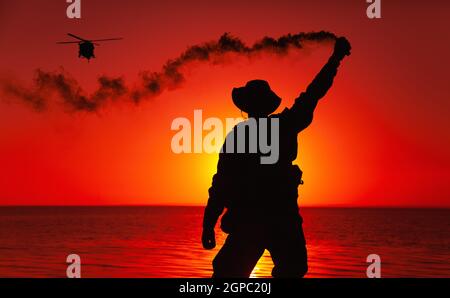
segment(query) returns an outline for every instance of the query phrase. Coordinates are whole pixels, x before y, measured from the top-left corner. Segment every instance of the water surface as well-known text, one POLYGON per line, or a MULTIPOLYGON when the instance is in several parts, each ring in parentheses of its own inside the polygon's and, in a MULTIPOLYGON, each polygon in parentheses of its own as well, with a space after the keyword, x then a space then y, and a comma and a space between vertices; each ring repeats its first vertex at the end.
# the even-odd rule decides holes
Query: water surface
MULTIPOLYGON (((200 241, 203 208, 197 207, 0 207, 0 277, 65 277, 67 255, 74 253, 80 255, 82 264, 82 277, 207 277, 211 275, 211 262, 227 235, 217 230, 218 247, 211 251, 203 250, 200 241)), ((303 208, 301 212, 304 219, 304 228, 307 241, 310 270, 306 277, 365 277, 367 255, 375 253, 381 256, 383 277, 450 277, 450 209, 376 209, 354 208, 303 208)), ((253 273, 254 277, 269 277, 273 265, 269 255, 266 251, 253 273)))

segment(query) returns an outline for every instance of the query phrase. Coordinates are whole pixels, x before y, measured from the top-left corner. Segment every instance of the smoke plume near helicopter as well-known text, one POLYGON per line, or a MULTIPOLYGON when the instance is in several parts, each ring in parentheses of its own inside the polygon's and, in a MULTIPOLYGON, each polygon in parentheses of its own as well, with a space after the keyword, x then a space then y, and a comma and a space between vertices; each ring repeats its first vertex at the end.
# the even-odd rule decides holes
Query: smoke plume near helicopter
POLYGON ((53 101, 62 101, 70 111, 78 111, 95 112, 108 103, 121 99, 131 101, 137 104, 143 100, 155 97, 166 90, 179 88, 185 80, 183 73, 183 66, 193 62, 203 62, 226 63, 219 59, 229 53, 251 57, 260 53, 273 53, 279 55, 287 55, 290 49, 301 49, 304 42, 312 41, 319 43, 333 42, 336 38, 333 33, 323 31, 283 35, 277 39, 270 37, 265 37, 250 46, 246 45, 242 40, 227 33, 221 36, 218 40, 191 46, 179 56, 172 60, 168 60, 159 72, 145 71, 141 73, 137 87, 128 88, 123 77, 117 77, 99 76, 98 81, 98 89, 91 94, 87 94, 75 79, 62 69, 53 72, 49 72, 39 69, 35 70, 35 78, 32 86, 27 86, 11 80, 1 80, 0 84, 3 94, 27 104, 39 111, 45 110, 53 101))
POLYGON ((89 96, 87 96, 78 82, 62 69, 55 72, 47 72, 40 69, 36 69, 35 74, 34 84, 30 89, 18 83, 14 83, 10 80, 1 82, 2 87, 5 94, 21 100, 29 105, 37 111, 42 111, 46 109, 55 95, 65 104, 70 111, 83 111, 92 112, 97 110, 108 100, 113 100, 118 98, 127 94, 127 90, 123 78, 112 78, 105 76, 98 77, 98 82, 99 86, 95 92, 89 96))

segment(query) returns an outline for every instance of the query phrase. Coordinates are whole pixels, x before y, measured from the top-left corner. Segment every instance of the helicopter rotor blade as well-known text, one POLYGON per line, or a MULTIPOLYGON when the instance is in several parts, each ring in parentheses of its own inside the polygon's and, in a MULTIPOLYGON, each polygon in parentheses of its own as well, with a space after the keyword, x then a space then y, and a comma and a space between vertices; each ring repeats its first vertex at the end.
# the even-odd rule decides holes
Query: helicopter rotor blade
POLYGON ((109 41, 123 40, 123 38, 111 38, 107 39, 104 39, 90 40, 92 42, 109 41))
POLYGON ((71 41, 73 42, 57 42, 57 44, 79 44, 79 42, 75 41, 71 41))
POLYGON ((67 34, 67 35, 80 40, 82 41, 86 41, 85 42, 89 40, 87 40, 82 38, 70 33, 67 34))

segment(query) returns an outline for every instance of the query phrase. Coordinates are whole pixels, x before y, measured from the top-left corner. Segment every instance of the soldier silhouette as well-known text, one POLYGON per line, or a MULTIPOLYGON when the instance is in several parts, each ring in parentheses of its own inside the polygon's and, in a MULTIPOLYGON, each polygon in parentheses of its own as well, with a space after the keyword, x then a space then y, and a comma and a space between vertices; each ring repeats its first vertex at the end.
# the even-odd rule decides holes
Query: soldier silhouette
POLYGON ((302 228, 302 220, 297 203, 298 187, 302 182, 302 173, 299 167, 291 163, 297 158, 297 134, 311 124, 317 103, 331 87, 339 66, 344 57, 350 55, 351 46, 347 39, 341 37, 336 39, 334 51, 328 61, 305 91, 295 101, 293 107, 284 109, 280 114, 271 114, 280 106, 281 100, 270 88, 268 82, 261 80, 249 81, 244 87, 232 89, 232 98, 235 105, 242 111, 246 112, 250 118, 279 118, 279 158, 276 164, 261 164, 260 159, 261 153, 228 153, 224 149, 220 154, 216 173, 213 177, 212 185, 209 191, 209 199, 204 212, 202 242, 205 249, 212 249, 216 246, 214 227, 221 214, 226 209, 221 221, 221 228, 228 236, 223 246, 213 261, 214 277, 220 278, 249 277, 254 267, 266 249, 270 252, 274 265, 272 277, 303 277, 308 270, 306 244, 302 228))

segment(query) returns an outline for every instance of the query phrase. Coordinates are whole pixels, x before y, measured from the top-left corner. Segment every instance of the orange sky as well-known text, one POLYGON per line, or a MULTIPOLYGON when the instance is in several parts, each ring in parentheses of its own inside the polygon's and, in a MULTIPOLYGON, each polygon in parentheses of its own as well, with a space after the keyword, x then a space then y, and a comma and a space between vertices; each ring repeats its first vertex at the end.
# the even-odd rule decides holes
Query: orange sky
MULTIPOLYGON (((0 77, 16 78, 30 84, 34 69, 57 70, 61 65, 88 90, 93 91, 98 75, 123 75, 129 84, 133 84, 142 70, 158 71, 167 59, 177 57, 187 46, 215 39, 227 31, 250 43, 266 35, 275 37, 291 32, 328 30, 347 37, 353 45, 352 56, 343 63, 331 90, 318 107, 313 125, 301 133, 298 162, 304 172, 305 185, 300 188, 300 205, 401 206, 450 206, 450 132, 448 75, 450 44, 448 37, 449 20, 445 17, 450 5, 444 1, 383 1, 382 20, 368 20, 365 14, 366 1, 273 1, 225 1, 214 3, 210 1, 83 1, 81 20, 68 20, 65 15, 65 1, 0 1, 0 77), (77 59, 77 46, 55 45, 56 41, 67 40, 67 31, 89 38, 124 37, 124 41, 103 44, 95 50, 98 58, 90 62, 77 59)), ((169 128, 174 117, 193 117, 193 109, 203 109, 204 117, 240 117, 230 98, 231 89, 255 78, 266 79, 283 99, 281 109, 292 104, 295 97, 303 90, 327 60, 332 47, 311 45, 307 51, 295 52, 282 58, 266 55, 258 59, 233 58, 227 65, 192 64, 185 72, 186 80, 181 89, 169 91, 138 106, 121 103, 108 107, 97 114, 68 114, 56 105, 41 114, 0 94, 0 205, 171 204, 196 205, 206 203, 208 188, 215 170, 217 155, 176 155, 171 152, 170 143, 173 133, 169 128)))

